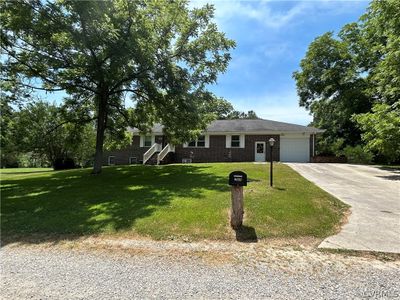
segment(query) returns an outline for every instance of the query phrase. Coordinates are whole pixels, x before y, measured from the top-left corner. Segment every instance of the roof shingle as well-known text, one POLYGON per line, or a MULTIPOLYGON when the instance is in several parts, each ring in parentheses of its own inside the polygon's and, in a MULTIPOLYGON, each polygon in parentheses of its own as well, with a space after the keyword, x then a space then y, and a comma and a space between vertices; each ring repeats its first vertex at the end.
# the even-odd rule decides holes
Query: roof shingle
MULTIPOLYGON (((205 131, 209 133, 232 132, 271 132, 283 133, 287 132, 296 133, 296 132, 315 133, 323 132, 325 130, 318 129, 313 127, 305 126, 294 124, 275 121, 262 119, 235 119, 233 120, 216 120, 210 123, 210 124, 205 131)), ((162 124, 155 124, 152 129, 152 133, 161 133, 163 128, 162 124)), ((131 132, 138 133, 138 129, 135 128, 130 130, 131 132)))

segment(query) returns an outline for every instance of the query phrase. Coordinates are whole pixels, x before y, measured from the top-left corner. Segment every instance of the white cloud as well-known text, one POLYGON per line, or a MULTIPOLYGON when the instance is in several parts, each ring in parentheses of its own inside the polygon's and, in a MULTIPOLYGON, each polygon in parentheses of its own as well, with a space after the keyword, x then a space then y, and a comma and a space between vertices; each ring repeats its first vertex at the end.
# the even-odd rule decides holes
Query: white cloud
POLYGON ((274 3, 281 2, 280 0, 229 0, 191 0, 190 7, 198 7, 209 3, 215 5, 215 20, 222 28, 232 22, 239 27, 241 20, 253 20, 266 27, 272 29, 279 29, 295 22, 301 22, 303 17, 311 17, 316 14, 323 14, 327 13, 332 15, 345 13, 358 6, 363 5, 370 0, 304 0, 300 1, 296 0, 284 0, 288 3, 292 4, 291 8, 282 11, 273 9, 274 3))
POLYGON ((304 125, 308 125, 312 120, 312 116, 310 116, 308 111, 298 105, 298 97, 293 88, 275 93, 266 93, 260 96, 250 96, 248 97, 244 96, 239 99, 231 98, 229 100, 237 110, 244 111, 254 110, 257 114, 261 118, 304 125))
POLYGON ((293 7, 286 11, 273 11, 269 3, 270 1, 224 1, 212 0, 208 1, 204 0, 195 0, 191 1, 191 6, 199 6, 208 3, 215 5, 215 17, 216 21, 219 25, 223 25, 232 21, 235 22, 242 18, 256 21, 265 26, 270 28, 277 29, 286 25, 290 22, 297 16, 302 14, 310 7, 309 2, 298 2, 293 7))

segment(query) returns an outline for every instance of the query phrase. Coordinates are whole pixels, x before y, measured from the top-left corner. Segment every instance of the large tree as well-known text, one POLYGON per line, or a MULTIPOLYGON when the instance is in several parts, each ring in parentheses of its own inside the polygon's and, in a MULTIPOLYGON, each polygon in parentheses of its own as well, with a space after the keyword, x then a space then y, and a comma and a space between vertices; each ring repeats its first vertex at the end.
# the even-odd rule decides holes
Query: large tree
POLYGON ((379 147, 373 145, 369 142, 379 128, 391 128, 399 130, 396 126, 390 126, 397 121, 400 98, 400 0, 376 0, 371 2, 367 11, 358 22, 345 25, 337 36, 330 32, 318 37, 311 43, 305 56, 300 63, 300 70, 294 73, 301 105, 310 110, 314 117, 313 125, 326 129, 321 142, 331 148, 340 141, 345 145, 355 145, 367 142, 368 149, 376 151, 387 156, 387 160, 394 161, 393 153, 399 152, 388 149, 394 145, 390 143, 381 143, 379 147), (388 114, 388 118, 381 118, 383 110, 388 114))
POLYGON ((165 125, 165 134, 175 141, 188 140, 204 128, 214 115, 209 112, 208 104, 216 99, 208 90, 207 86, 216 82, 218 73, 225 71, 230 59, 229 51, 235 43, 218 30, 216 24, 212 22, 214 11, 213 6, 189 9, 187 1, 152 0, 76 1, 61 0, 57 1, 16 1, 2 1, 0 6, 2 26, 1 45, 5 59, 2 64, 4 77, 15 85, 48 91, 62 90, 71 95, 65 105, 82 119, 89 120, 95 119, 97 124, 96 151, 93 173, 101 173, 102 156, 105 134, 121 133, 129 125, 145 130, 157 121, 165 125), (128 109, 125 102, 133 102, 133 109, 128 109))
POLYGON ((315 39, 310 45, 305 57, 300 63, 301 71, 294 72, 294 78, 296 79, 297 89, 300 100, 300 105, 310 110, 314 117, 312 125, 326 130, 323 135, 323 143, 330 146, 339 140, 343 140, 346 145, 356 145, 360 140, 360 131, 351 119, 353 113, 366 113, 371 109, 372 101, 367 94, 367 90, 368 84, 354 60, 354 56, 349 49, 350 45, 343 30, 339 35, 338 39, 334 37, 333 33, 329 32, 315 39))

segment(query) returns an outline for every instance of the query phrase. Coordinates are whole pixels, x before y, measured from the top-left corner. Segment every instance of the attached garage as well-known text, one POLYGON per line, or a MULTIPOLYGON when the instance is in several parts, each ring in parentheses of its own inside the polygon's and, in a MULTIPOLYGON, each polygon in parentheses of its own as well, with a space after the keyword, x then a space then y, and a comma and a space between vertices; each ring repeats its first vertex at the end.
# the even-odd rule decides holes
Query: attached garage
POLYGON ((291 162, 309 162, 315 153, 315 139, 317 134, 325 131, 313 127, 262 119, 236 119, 232 120, 216 120, 210 123, 202 133, 191 141, 175 144, 169 144, 168 137, 164 135, 164 126, 156 123, 149 132, 143 132, 136 128, 128 128, 133 133, 132 144, 127 148, 109 152, 105 152, 105 164, 120 163, 142 162, 155 163, 180 163, 191 162, 195 163, 208 162, 267 162, 271 160, 271 154, 274 161, 291 162), (272 137, 275 141, 275 145, 271 148, 269 141, 272 137))
POLYGON ((310 143, 309 136, 305 136, 303 137, 281 137, 280 142, 280 160, 283 162, 310 162, 310 143))

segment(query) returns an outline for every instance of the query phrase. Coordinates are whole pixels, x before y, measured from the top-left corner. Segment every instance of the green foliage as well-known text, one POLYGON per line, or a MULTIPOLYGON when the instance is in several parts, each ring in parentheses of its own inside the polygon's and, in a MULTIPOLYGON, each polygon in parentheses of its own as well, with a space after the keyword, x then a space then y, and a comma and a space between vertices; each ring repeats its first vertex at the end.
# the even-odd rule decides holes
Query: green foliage
POLYGON ((20 104, 14 101, 13 95, 8 92, 10 90, 11 86, 5 82, 0 81, 0 132, 1 133, 0 140, 0 149, 1 153, 0 164, 1 167, 18 167, 18 159, 17 142, 14 138, 12 134, 12 129, 14 125, 13 115, 15 111, 12 104, 16 105, 20 104))
POLYGON ((53 165, 57 159, 73 158, 79 164, 83 164, 89 159, 93 157, 95 137, 95 133, 93 125, 87 124, 70 123, 65 121, 64 112, 61 107, 40 101, 27 104, 23 109, 13 112, 12 116, 13 122, 13 126, 7 129, 9 136, 8 143, 14 144, 14 149, 18 156, 19 164, 23 166, 44 166, 49 164, 53 165))
POLYGON ((366 143, 366 148, 371 151, 375 152, 387 158, 388 163, 400 160, 400 101, 392 105, 382 104, 375 104, 371 112, 366 114, 356 115, 352 118, 356 121, 363 132, 362 138, 366 143))
POLYGON ((70 148, 70 155, 74 160, 77 165, 84 167, 88 167, 93 166, 94 153, 94 149, 96 142, 96 133, 93 124, 85 124, 79 126, 80 132, 76 134, 75 138, 75 142, 72 146, 68 145, 70 148))
POLYGON ((226 100, 222 98, 215 98, 215 100, 211 102, 209 107, 210 113, 212 113, 214 114, 216 119, 223 119, 233 111, 233 107, 231 103, 226 100))
MULTIPOLYGON (((307 52, 300 64, 301 70, 293 73, 300 99, 300 105, 310 110, 314 117, 312 125, 326 130, 319 142, 324 150, 335 149, 335 143, 339 140, 343 140, 343 146, 348 145, 352 146, 359 145, 364 141, 368 143, 367 148, 383 155, 389 160, 393 160, 393 153, 369 142, 371 136, 375 134, 371 126, 361 126, 356 122, 357 118, 352 116, 363 115, 370 116, 373 105, 382 103, 391 105, 400 100, 400 0, 376 0, 371 2, 367 11, 358 22, 345 25, 337 36, 329 32, 317 38, 311 43, 307 52)), ((386 121, 393 122, 392 118, 386 121)))
POLYGON ((18 154, 17 160, 18 164, 18 168, 34 168, 47 167, 51 166, 51 164, 47 159, 47 157, 39 154, 30 152, 25 152, 27 153, 22 153, 18 154))
POLYGON ((370 76, 371 85, 373 85, 371 94, 375 96, 384 102, 390 105, 400 100, 400 6, 400 1, 396 0, 374 0, 371 4, 366 14, 361 19, 361 24, 366 45, 370 48, 370 53, 374 54, 371 65, 370 76))
POLYGON ((322 136, 322 143, 325 143, 328 148, 339 139, 343 140, 346 145, 354 145, 358 143, 360 139, 360 131, 351 120, 351 115, 366 112, 370 110, 372 100, 367 97, 366 92, 367 85, 366 80, 357 69, 349 49, 349 45, 346 40, 334 38, 332 33, 327 33, 319 37, 310 45, 305 57, 301 62, 301 71, 293 73, 296 80, 297 88, 300 99, 300 106, 303 106, 310 110, 314 118, 312 125, 326 130, 322 136))
POLYGON ((121 149, 128 147, 132 142, 133 134, 125 130, 126 131, 121 132, 121 134, 117 136, 111 135, 106 136, 105 142, 104 145, 106 150, 110 150, 121 149))
POLYGON ((230 103, 224 99, 220 98, 216 98, 215 100, 210 103, 209 109, 210 113, 214 114, 216 119, 222 120, 229 119, 258 119, 258 118, 255 112, 251 110, 247 112, 248 113, 235 110, 234 109, 231 103, 230 103))
POLYGON ((374 155, 362 146, 358 145, 353 147, 351 146, 346 146, 343 150, 343 155, 345 155, 349 163, 370 163, 372 160, 373 156, 374 155))
POLYGON ((273 237, 302 237, 307 236, 324 237, 332 234, 336 231, 346 206, 342 203, 304 178, 284 164, 276 164, 274 168, 275 188, 268 188, 267 166, 249 163, 166 165, 157 167, 139 166, 120 166, 104 168, 103 176, 90 176, 88 169, 51 172, 37 170, 7 170, 1 174, 2 216, 1 220, 2 236, 37 234, 71 234, 84 235, 97 234, 140 235, 160 239, 182 238, 191 239, 234 239, 234 232, 229 228, 230 189, 227 183, 227 174, 234 170, 240 169, 246 172, 251 180, 246 188, 245 213, 244 225, 255 228, 258 238, 273 237))
POLYGON ((340 156, 344 153, 342 153, 343 148, 344 140, 343 138, 338 138, 332 142, 328 143, 326 139, 323 139, 316 142, 318 143, 317 150, 317 155, 333 155, 340 156))
POLYGON ((227 116, 221 119, 258 119, 258 117, 255 112, 251 110, 246 113, 247 112, 236 111, 238 110, 234 110, 230 112, 226 115, 227 116))
POLYGON ((231 58, 229 52, 236 44, 220 32, 213 21, 214 9, 211 5, 190 9, 187 1, 152 0, 80 1, 21 1, 2 1, 0 9, 2 22, 1 45, 5 58, 2 69, 5 79, 17 85, 49 91, 64 90, 71 96, 65 103, 67 109, 74 111, 84 119, 97 121, 96 149, 94 173, 99 173, 101 169, 102 152, 105 134, 118 136, 128 125, 144 130, 150 128, 153 123, 159 122, 164 125, 166 135, 172 140, 185 141, 206 127, 207 123, 216 116, 209 111, 209 104, 215 100, 215 96, 207 90, 207 86, 216 82, 218 74, 225 71, 231 58), (133 109, 127 109, 125 99, 135 104, 133 109))

